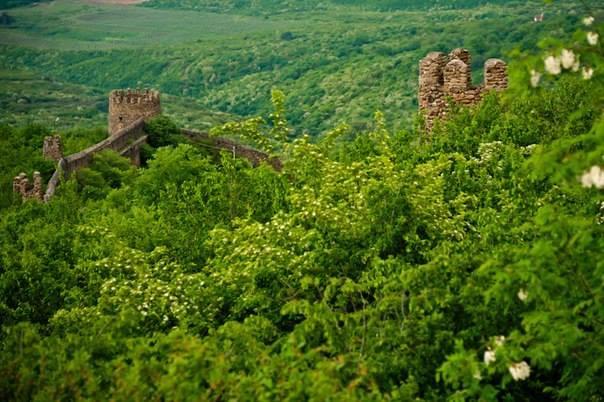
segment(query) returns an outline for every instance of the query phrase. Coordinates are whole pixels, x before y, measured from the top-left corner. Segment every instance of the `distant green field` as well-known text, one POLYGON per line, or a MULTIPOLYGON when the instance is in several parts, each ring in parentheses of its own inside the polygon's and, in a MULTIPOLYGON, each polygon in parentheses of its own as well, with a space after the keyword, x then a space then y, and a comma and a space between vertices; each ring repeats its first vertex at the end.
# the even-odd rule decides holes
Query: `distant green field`
MULTIPOLYGON (((44 125, 54 130, 62 131, 77 127, 102 127, 106 125, 107 111, 108 104, 107 93, 90 87, 59 82, 47 76, 42 76, 32 71, 14 70, 0 70, 0 124, 14 125, 35 123, 44 125)), ((215 125, 234 119, 232 115, 208 110, 191 99, 176 97, 164 94, 162 98, 164 103, 163 110, 183 126, 200 129, 207 129, 215 125)))
POLYGON ((43 49, 78 50, 104 50, 116 48, 179 44, 201 40, 221 39, 244 34, 270 33, 302 25, 302 21, 272 20, 256 17, 230 15, 191 11, 159 10, 144 7, 92 4, 86 2, 73 0, 56 0, 50 3, 40 4, 34 7, 26 7, 9 10, 9 14, 17 21, 9 27, 0 27, 0 44, 25 46, 43 49))
POLYGON ((81 85, 66 84, 30 71, 16 70, 0 70, 0 109, 4 112, 0 113, 0 123, 9 124, 16 124, 20 122, 32 122, 41 123, 57 129, 68 128, 81 123, 96 125, 104 124, 106 107, 102 93, 81 85))

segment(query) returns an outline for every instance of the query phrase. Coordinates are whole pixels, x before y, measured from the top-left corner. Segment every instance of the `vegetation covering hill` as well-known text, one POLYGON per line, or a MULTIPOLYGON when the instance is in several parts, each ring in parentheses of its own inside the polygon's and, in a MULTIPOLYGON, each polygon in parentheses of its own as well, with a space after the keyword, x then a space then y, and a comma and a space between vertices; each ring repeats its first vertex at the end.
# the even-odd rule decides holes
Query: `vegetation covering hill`
MULTIPOLYGON (((479 81, 483 62, 490 57, 505 58, 510 51, 534 49, 542 32, 555 32, 558 37, 572 29, 579 19, 576 2, 556 3, 547 9, 547 17, 543 23, 535 24, 532 17, 544 9, 542 2, 490 3, 460 10, 435 9, 382 11, 342 5, 324 10, 309 9, 303 12, 286 12, 268 17, 181 10, 82 4, 68 0, 58 0, 50 4, 10 11, 16 22, 9 28, 0 28, 0 42, 5 44, 0 54, 0 68, 39 74, 59 83, 88 86, 101 93, 108 93, 111 89, 131 87, 155 87, 163 93, 187 99, 190 111, 216 112, 242 116, 270 113, 270 89, 276 87, 286 92, 291 124, 298 136, 306 130, 315 136, 344 120, 362 130, 376 110, 381 110, 395 129, 411 126, 417 105, 417 63, 427 52, 464 46, 474 54, 473 66, 479 81)), ((195 125, 196 119, 179 113, 174 117, 184 124, 195 125)), ((0 115, 12 117, 15 103, 9 103, 0 115)), ((36 89, 35 85, 24 84, 23 94, 36 89)), ((75 105, 66 102, 67 113, 75 105)))
POLYGON ((0 10, 2 9, 6 9, 23 6, 40 3, 50 0, 1 0, 0 3, 0 10))
POLYGON ((355 0, 305 0, 299 1, 281 0, 154 0, 148 0, 144 6, 160 8, 173 8, 203 10, 222 12, 245 12, 255 14, 270 13, 282 13, 286 12, 336 8, 340 6, 356 7, 368 10, 390 11, 397 10, 457 9, 478 7, 487 4, 496 4, 517 5, 523 2, 511 0, 391 0, 375 0, 371 1, 355 0))
MULTIPOLYGON (((96 155, 91 166, 64 180, 50 203, 18 200, 9 190, 13 173, 38 169, 46 177, 55 167, 39 156, 43 138, 58 127, 24 120, 0 126, 0 366, 0 400, 323 400, 346 401, 525 400, 597 401, 603 399, 604 357, 604 59, 602 14, 560 42, 544 37, 537 55, 515 54, 509 91, 489 94, 475 109, 454 108, 429 134, 414 125, 400 130, 369 102, 365 107, 374 115, 365 122, 342 106, 351 123, 334 124, 319 137, 291 135, 300 107, 314 117, 312 109, 288 100, 280 90, 271 91, 268 114, 215 126, 211 133, 242 137, 283 160, 282 172, 265 165, 252 169, 245 161, 186 140, 171 117, 159 116, 148 123, 149 141, 140 170, 110 151, 96 155)), ((135 47, 93 51, 20 48, 8 45, 0 56, 7 67, 2 84, 21 97, 28 96, 21 82, 36 82, 38 96, 46 94, 51 110, 60 110, 60 98, 82 91, 83 109, 73 116, 99 122, 101 92, 84 84, 84 53, 90 57, 89 83, 101 78, 99 60, 138 60, 141 74, 146 71, 135 47), (36 78, 35 73, 48 70, 48 79, 36 78)), ((68 153, 106 136, 105 127, 81 126, 62 132, 68 153)), ((186 57, 196 44, 167 49, 165 55, 186 57)), ((552 31, 558 36, 587 13, 582 11, 552 31)), ((357 61, 361 70, 367 53, 342 59, 342 63, 357 61)), ((400 72, 397 80, 416 81, 415 71, 400 72)))

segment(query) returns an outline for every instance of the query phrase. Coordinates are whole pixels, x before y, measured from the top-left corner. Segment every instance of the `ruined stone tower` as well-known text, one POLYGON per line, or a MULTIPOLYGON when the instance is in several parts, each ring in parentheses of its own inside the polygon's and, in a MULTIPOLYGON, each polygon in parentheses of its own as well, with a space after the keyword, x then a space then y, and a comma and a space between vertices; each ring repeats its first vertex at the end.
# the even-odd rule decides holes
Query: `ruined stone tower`
POLYGON ((481 99, 483 93, 490 90, 501 90, 506 89, 508 84, 507 67, 506 63, 498 59, 488 59, 484 66, 484 85, 472 86, 471 55, 466 49, 455 49, 449 55, 439 52, 431 52, 420 62, 419 69, 420 73, 418 101, 420 110, 425 116, 427 130, 431 129, 435 120, 446 116, 449 99, 459 104, 468 106, 478 103, 481 99))
POLYGON ((161 113, 160 96, 158 91, 150 90, 116 90, 112 91, 109 97, 109 104, 108 127, 109 135, 114 134, 120 130, 130 125, 142 117, 146 119, 152 117, 161 113))
POLYGON ((33 184, 30 183, 29 180, 24 172, 21 173, 13 179, 13 191, 21 195, 23 201, 31 199, 35 199, 39 201, 43 201, 43 191, 42 178, 40 172, 35 171, 33 175, 33 184))
POLYGON ((43 158, 57 161, 63 158, 63 147, 60 135, 54 135, 45 137, 43 145, 43 158))

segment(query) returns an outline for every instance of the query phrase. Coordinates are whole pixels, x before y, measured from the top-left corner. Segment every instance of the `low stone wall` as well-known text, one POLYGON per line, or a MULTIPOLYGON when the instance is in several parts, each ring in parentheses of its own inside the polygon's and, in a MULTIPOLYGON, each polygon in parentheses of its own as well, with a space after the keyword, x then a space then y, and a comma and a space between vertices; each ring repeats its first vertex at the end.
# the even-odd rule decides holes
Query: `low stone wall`
MULTIPOLYGON (((79 152, 60 159, 57 164, 57 168, 47 184, 45 192, 43 194, 41 178, 38 172, 34 179, 34 185, 32 186, 24 173, 15 177, 13 187, 15 191, 21 193, 23 199, 38 199, 47 202, 54 196, 62 179, 67 178, 76 171, 89 166, 93 160, 94 154, 107 149, 114 150, 124 157, 129 157, 135 166, 140 166, 140 148, 148 138, 144 131, 145 123, 143 118, 139 118, 134 123, 102 141, 79 152)), ((223 137, 212 137, 208 133, 182 129, 182 133, 197 142, 204 143, 214 149, 230 152, 236 157, 247 159, 254 167, 266 162, 279 172, 282 168, 282 163, 280 159, 272 157, 265 153, 223 137)))
MULTIPOLYGON (((137 153, 141 144, 146 138, 144 130, 145 124, 142 117, 129 126, 121 130, 102 141, 89 147, 84 150, 60 159, 57 164, 57 168, 48 183, 43 198, 46 203, 54 196, 62 178, 67 178, 74 172, 78 170, 89 166, 93 159, 94 154, 107 149, 113 150, 123 155, 127 153, 131 160, 139 160, 138 155, 134 156, 131 150, 135 146, 137 153)), ((36 197, 41 199, 43 197, 36 197)))
POLYGON ((229 139, 221 137, 211 137, 208 133, 185 129, 181 129, 182 133, 193 140, 203 142, 213 148, 233 153, 234 156, 246 159, 255 167, 259 165, 264 161, 278 171, 282 171, 282 164, 281 160, 275 157, 272 157, 264 152, 255 149, 238 143, 229 139))
POLYGON ((57 187, 59 186, 61 178, 63 177, 63 169, 62 167, 64 163, 64 159, 58 163, 58 166, 53 174, 47 185, 46 192, 44 193, 43 202, 47 202, 55 195, 57 187))
POLYGON ((110 149, 120 153, 131 144, 144 135, 144 120, 141 117, 129 126, 121 130, 102 141, 82 151, 68 156, 64 158, 65 162, 64 173, 67 177, 73 172, 79 169, 89 166, 92 160, 94 154, 106 149, 110 149))

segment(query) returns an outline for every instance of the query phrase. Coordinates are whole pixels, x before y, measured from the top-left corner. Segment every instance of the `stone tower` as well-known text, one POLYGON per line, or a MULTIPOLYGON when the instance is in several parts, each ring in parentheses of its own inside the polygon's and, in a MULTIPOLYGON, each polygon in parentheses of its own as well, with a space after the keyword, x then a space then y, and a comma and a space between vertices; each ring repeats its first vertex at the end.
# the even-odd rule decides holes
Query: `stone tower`
POLYGON ((33 175, 33 184, 30 183, 29 180, 24 172, 21 173, 13 179, 13 191, 21 195, 23 201, 34 199, 39 201, 43 201, 43 189, 42 178, 40 172, 35 171, 33 175))
POLYGON ((108 126, 109 135, 113 135, 120 130, 130 125, 140 118, 150 118, 161 113, 160 96, 158 91, 150 90, 129 90, 116 90, 112 91, 109 97, 109 103, 108 126))
POLYGON ((54 135, 45 137, 43 145, 43 158, 57 161, 63 158, 63 147, 60 135, 54 135))
POLYGON ((469 106, 478 103, 481 99, 484 92, 491 90, 503 90, 507 88, 508 84, 507 67, 506 63, 498 59, 488 59, 484 66, 484 85, 472 86, 471 55, 467 50, 457 48, 448 55, 440 52, 431 52, 420 62, 419 69, 420 73, 418 101, 420 110, 425 116, 427 130, 431 129, 436 119, 444 118, 447 113, 448 100, 451 100, 459 104, 469 106))

